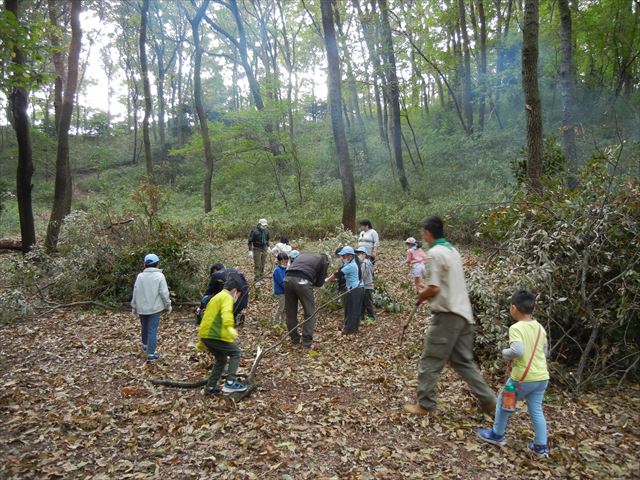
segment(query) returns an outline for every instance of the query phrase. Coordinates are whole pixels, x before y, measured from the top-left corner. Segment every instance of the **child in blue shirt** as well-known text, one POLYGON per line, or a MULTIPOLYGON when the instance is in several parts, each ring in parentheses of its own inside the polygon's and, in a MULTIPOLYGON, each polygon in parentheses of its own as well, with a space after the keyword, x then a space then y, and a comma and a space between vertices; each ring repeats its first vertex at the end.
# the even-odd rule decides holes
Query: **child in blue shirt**
MULTIPOLYGON (((343 265, 340 270, 345 279, 347 291, 346 300, 344 303, 345 314, 344 319, 344 327, 342 331, 343 335, 353 334, 357 332, 359 327, 362 311, 364 292, 360 269, 356 260, 354 249, 350 246, 345 246, 340 250, 339 255, 342 259, 343 265)), ((325 281, 332 281, 336 280, 337 276, 334 274, 325 281)))
POLYGON ((288 266, 289 258, 288 254, 283 252, 277 253, 277 263, 272 275, 273 281, 273 289, 278 301, 278 306, 275 319, 276 323, 285 323, 286 320, 285 311, 284 280, 286 271, 288 266))

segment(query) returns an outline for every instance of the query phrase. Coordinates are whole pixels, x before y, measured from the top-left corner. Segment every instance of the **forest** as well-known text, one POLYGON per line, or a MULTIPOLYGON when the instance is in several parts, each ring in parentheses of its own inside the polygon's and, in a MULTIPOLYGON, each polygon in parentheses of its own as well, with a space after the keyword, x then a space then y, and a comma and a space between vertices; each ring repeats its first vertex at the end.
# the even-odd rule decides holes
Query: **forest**
POLYGON ((640 414, 640 0, 3 0, 0 31, 0 370, 0 457, 2 478, 187 478, 213 475, 224 478, 637 478, 640 414), (549 460, 532 459, 524 439, 532 427, 522 406, 511 421, 508 447, 497 449, 480 442, 472 430, 490 418, 475 411, 473 393, 451 365, 445 368, 437 390, 443 404, 436 415, 415 419, 402 414, 402 404, 415 396, 417 368, 435 310, 416 306, 416 290, 405 260, 407 236, 423 240, 423 219, 431 214, 443 218, 446 237, 460 252, 476 329, 472 354, 489 386, 499 392, 508 366, 500 353, 510 345, 512 292, 524 288, 537 296, 534 316, 547 333, 549 384, 543 404, 549 427, 549 460), (342 314, 333 283, 315 289, 317 338, 308 352, 279 341, 290 327, 276 320, 279 299, 270 282, 277 258, 267 254, 263 281, 249 235, 264 218, 270 232, 269 248, 286 235, 293 250, 331 256, 330 272, 343 267, 335 254, 344 246, 358 247, 364 218, 381 237, 373 259, 376 320, 362 322, 356 336, 341 336, 342 314), (206 397, 193 389, 168 389, 150 382, 155 378, 205 378, 215 357, 195 349, 199 333, 192 320, 217 261, 244 274, 249 286, 245 324, 237 327, 243 373, 263 347, 274 346, 260 363, 257 390, 241 401, 206 397), (173 308, 160 319, 157 362, 145 362, 139 351, 140 321, 128 313, 135 281, 150 252, 158 256, 173 308))

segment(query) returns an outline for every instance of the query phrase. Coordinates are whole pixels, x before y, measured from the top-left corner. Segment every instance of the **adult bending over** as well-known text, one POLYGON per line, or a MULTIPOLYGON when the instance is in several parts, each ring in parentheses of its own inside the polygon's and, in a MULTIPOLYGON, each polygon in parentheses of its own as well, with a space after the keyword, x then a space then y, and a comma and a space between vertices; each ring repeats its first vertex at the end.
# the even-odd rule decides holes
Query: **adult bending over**
MULTIPOLYGON (((298 309, 298 300, 302 303, 305 321, 315 312, 315 305, 313 287, 320 287, 324 285, 328 267, 330 262, 328 256, 323 254, 302 253, 298 255, 288 268, 285 277, 284 284, 285 306, 287 328, 290 333, 290 338, 294 344, 299 344, 301 339, 298 329, 297 313, 298 309)), ((307 348, 312 348, 316 319, 314 318, 302 324, 302 345, 307 348)))

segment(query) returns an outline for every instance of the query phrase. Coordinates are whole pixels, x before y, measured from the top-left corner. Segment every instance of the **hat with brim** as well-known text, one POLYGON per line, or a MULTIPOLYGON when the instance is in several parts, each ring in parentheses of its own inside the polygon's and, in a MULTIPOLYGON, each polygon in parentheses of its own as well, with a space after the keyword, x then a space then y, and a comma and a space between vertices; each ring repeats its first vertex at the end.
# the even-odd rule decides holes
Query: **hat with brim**
POLYGON ((355 249, 355 253, 359 253, 368 254, 368 251, 365 249, 367 248, 359 247, 355 249))
POLYGON ((405 240, 406 245, 407 244, 416 244, 417 242, 415 238, 414 237, 410 237, 405 240))
POLYGON ((288 255, 291 260, 295 259, 296 258, 300 255, 300 252, 296 250, 292 250, 288 255))
POLYGON ((346 246, 342 248, 342 250, 337 254, 340 256, 350 255, 354 255, 355 253, 354 249, 350 246, 346 246))
POLYGON ((159 262, 159 258, 156 254, 150 253, 144 257, 144 264, 146 265, 150 265, 155 264, 159 262))
POLYGON ((267 227, 268 225, 268 223, 266 219, 262 218, 258 221, 258 225, 264 226, 267 227))

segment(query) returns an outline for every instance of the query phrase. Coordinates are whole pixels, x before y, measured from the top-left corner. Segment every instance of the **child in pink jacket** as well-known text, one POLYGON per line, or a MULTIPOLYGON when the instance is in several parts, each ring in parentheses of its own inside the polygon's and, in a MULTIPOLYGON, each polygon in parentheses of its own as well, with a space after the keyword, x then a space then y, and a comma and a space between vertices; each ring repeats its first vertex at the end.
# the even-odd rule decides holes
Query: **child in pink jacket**
POLYGON ((421 246, 414 237, 408 237, 405 242, 408 248, 406 252, 407 255, 405 263, 411 266, 410 277, 414 279, 416 290, 417 291, 425 287, 424 283, 425 267, 425 263, 427 259, 426 253, 422 250, 421 246))

